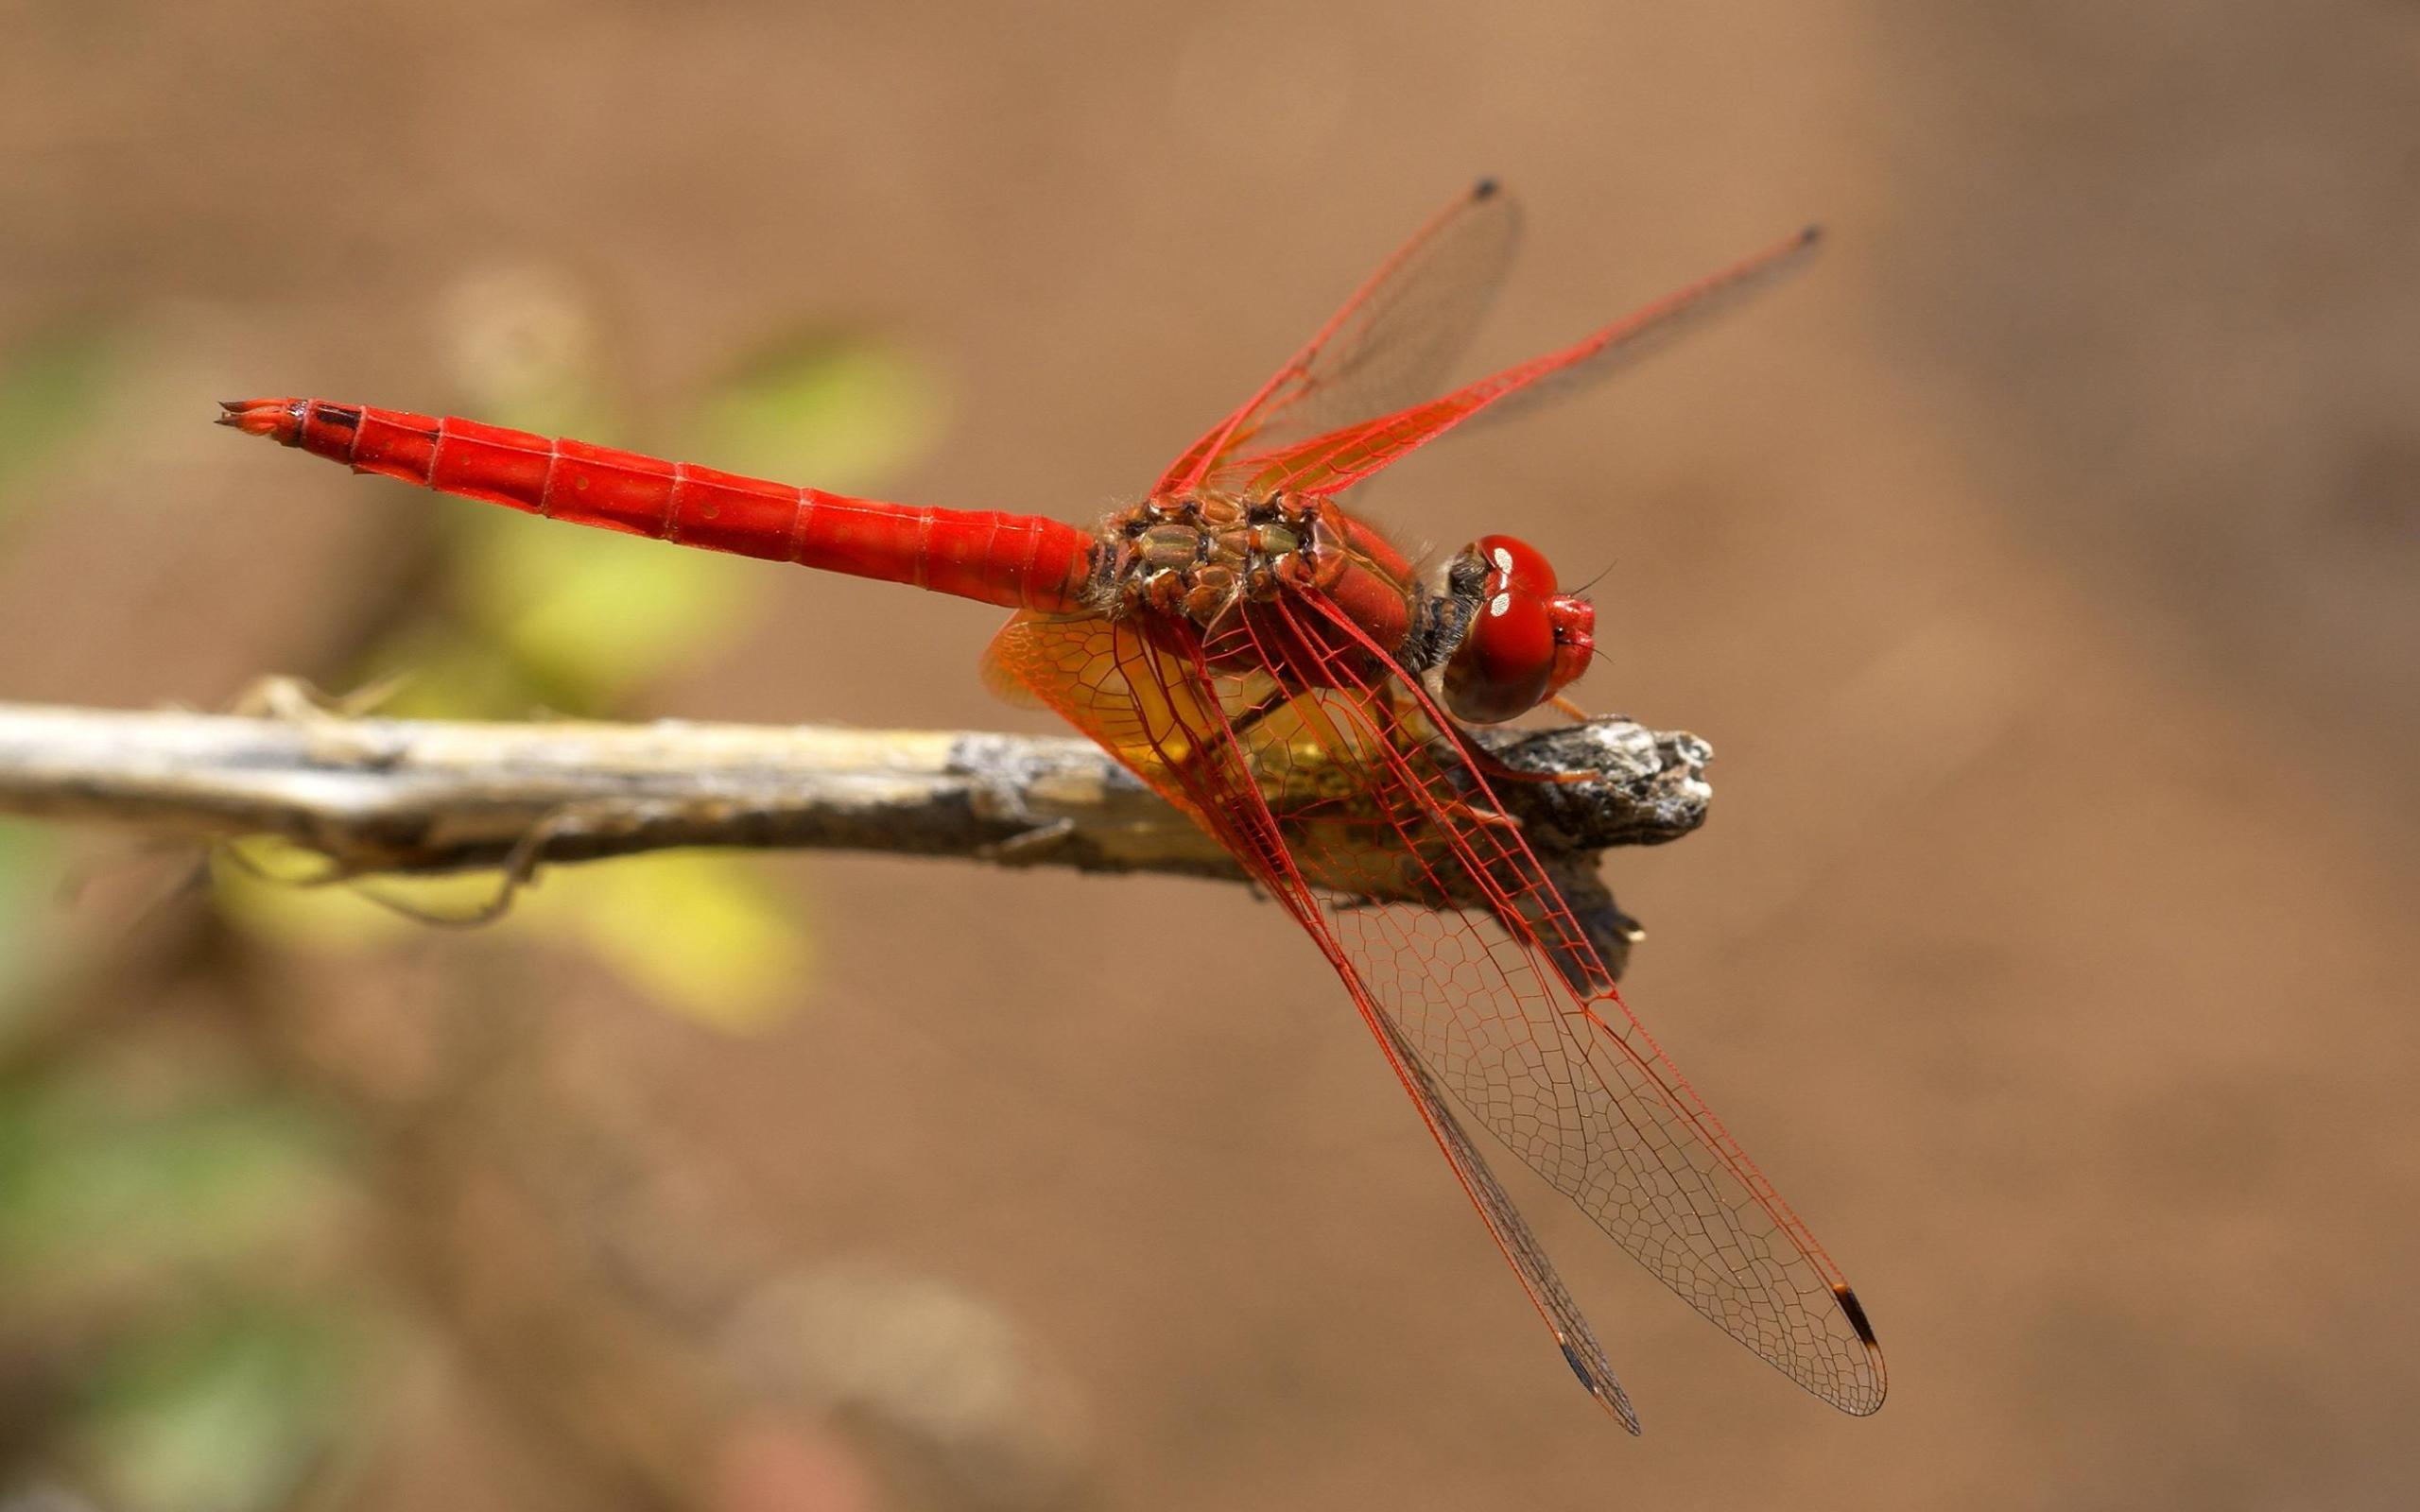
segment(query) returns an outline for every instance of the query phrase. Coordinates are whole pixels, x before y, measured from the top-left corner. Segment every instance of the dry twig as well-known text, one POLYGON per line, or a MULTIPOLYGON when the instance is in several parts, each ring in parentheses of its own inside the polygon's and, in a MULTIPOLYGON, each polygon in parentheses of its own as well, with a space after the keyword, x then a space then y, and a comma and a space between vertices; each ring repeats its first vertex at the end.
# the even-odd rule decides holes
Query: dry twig
MULTIPOLYGON (((326 857, 335 877, 527 867, 684 847, 840 849, 1238 880, 1243 874, 1210 839, 1089 742, 1073 737, 695 724, 477 723, 347 717, 314 701, 298 683, 273 682, 254 700, 262 715, 130 713, 0 704, 0 812, 67 821, 99 822, 198 841, 272 833, 326 857)), ((1499 795, 1603 943, 1635 933, 1594 881, 1594 857, 1604 847, 1668 842, 1701 824, 1711 794, 1703 771, 1711 750, 1692 735, 1653 731, 1626 719, 1603 718, 1547 731, 1491 732, 1487 742, 1505 765, 1565 780, 1501 782, 1499 795)))

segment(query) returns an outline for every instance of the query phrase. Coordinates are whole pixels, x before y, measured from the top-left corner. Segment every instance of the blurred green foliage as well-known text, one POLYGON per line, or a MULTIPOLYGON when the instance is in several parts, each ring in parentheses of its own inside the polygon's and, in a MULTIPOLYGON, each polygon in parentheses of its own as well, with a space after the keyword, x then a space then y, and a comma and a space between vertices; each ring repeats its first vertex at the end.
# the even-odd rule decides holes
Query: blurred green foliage
POLYGON ((85 1290, 157 1267, 241 1269, 270 1243, 297 1235, 328 1194, 328 1133, 285 1102, 245 1094, 214 1094, 191 1106, 147 1108, 145 1100, 93 1078, 16 1087, 0 1107, 0 1271, 15 1299, 85 1290))
MULTIPOLYGON (((632 713, 651 682, 743 637, 779 576, 763 564, 601 531, 571 529, 494 507, 432 504, 432 527, 445 532, 444 584, 420 612, 386 631, 349 682, 395 681, 382 713, 436 718, 615 717, 632 713)), ((930 444, 942 422, 939 383, 922 364, 880 338, 819 327, 778 337, 739 359, 654 426, 639 423, 601 374, 603 340, 589 308, 562 282, 525 268, 467 278, 447 301, 447 343, 469 412, 513 428, 654 446, 730 471, 797 479, 839 490, 873 488, 930 444)), ((718 1028, 763 1024, 800 997, 811 954, 797 906, 768 885, 752 857, 696 853, 555 870, 519 899, 502 926, 578 941, 659 1002, 718 1028)), ((222 871, 219 885, 234 917, 291 942, 356 949, 388 937, 356 899, 336 890, 277 889, 222 871)), ((459 878, 381 883, 377 890, 429 914, 462 916, 494 896, 495 880, 459 878)))
POLYGON ((95 1487, 113 1506, 135 1512, 240 1512, 285 1505, 323 1457, 342 1452, 338 1445, 350 1331, 331 1310, 255 1300, 187 1314, 170 1327, 131 1335, 97 1362, 88 1385, 75 1457, 92 1467, 95 1487))
POLYGON ((0 520, 11 513, 22 495, 21 482, 84 438, 105 409, 100 402, 118 370, 110 331, 96 324, 76 324, 56 329, 0 356, 0 520))
POLYGON ((0 819, 0 1039, 21 1026, 20 1017, 33 1011, 33 990, 41 967, 41 915, 56 895, 60 883, 57 841, 51 832, 27 822, 0 819))
MULTIPOLYGON (((31 1051, 83 979, 108 980, 99 959, 74 960, 56 931, 60 850, 46 830, 0 822, 0 1376, 66 1349, 67 1389, 36 1459, 0 1466, 0 1504, 27 1469, 114 1508, 241 1512, 283 1506, 362 1426, 348 1418, 380 1308, 329 1254, 353 1208, 349 1141, 260 1067, 189 1060, 190 1041, 104 1038, 98 1062, 31 1051)), ((633 716, 655 682, 745 635, 780 574, 762 565, 434 499, 425 502, 441 566, 429 589, 374 630, 345 685, 398 679, 381 713, 427 717, 633 716)), ((648 423, 610 379, 595 304, 556 276, 510 269, 466 279, 446 302, 438 332, 465 413, 521 428, 651 449, 841 490, 873 490, 932 440, 941 423, 940 387, 925 368, 884 340, 818 327, 776 339, 648 423)), ((745 1032, 771 1022, 807 990, 813 955, 799 906, 747 856, 685 853, 548 870, 497 928, 591 953, 656 1002, 717 1029, 745 1032)), ((246 936, 274 948, 355 956, 364 971, 416 924, 347 886, 298 886, 269 879, 309 875, 310 857, 275 845, 245 845, 246 866, 213 866, 211 900, 246 936)), ((18 483, 71 454, 122 376, 104 333, 72 328, 0 358, 0 515, 18 483)), ((495 896, 495 877, 379 883, 425 912, 463 916, 495 896)))
POLYGON ((280 1506, 300 1474, 341 1444, 336 1391, 360 1319, 344 1299, 309 1283, 310 1268, 294 1263, 322 1246, 339 1191, 333 1133, 284 1097, 211 1083, 170 1091, 111 1068, 76 1068, 0 1084, 0 1290, 10 1307, 0 1343, 11 1351, 45 1338, 70 1350, 63 1385, 71 1398, 54 1452, 109 1505, 135 1512, 280 1506))

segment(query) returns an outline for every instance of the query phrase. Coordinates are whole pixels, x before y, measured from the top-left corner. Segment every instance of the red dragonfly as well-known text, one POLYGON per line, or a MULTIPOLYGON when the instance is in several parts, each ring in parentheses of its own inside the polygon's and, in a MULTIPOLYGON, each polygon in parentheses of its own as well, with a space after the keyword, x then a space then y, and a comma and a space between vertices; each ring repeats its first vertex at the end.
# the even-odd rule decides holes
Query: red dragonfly
POLYGON ((1086 530, 1043 517, 878 503, 449 418, 285 397, 228 403, 220 422, 366 471, 557 519, 954 593, 1015 610, 986 659, 994 686, 1055 709, 1200 824, 1293 917, 1324 954, 1582 1383, 1634 1434, 1639 1422, 1595 1334, 1453 1108, 1484 1126, 1685 1300, 1807 1390, 1853 1415, 1873 1413, 1885 1397, 1884 1363, 1861 1305, 1834 1263, 1623 1003, 1613 976, 1493 788, 1522 778, 1491 760, 1463 727, 1511 719, 1561 694, 1593 658, 1594 610, 1523 541, 1487 534, 1426 575, 1340 496, 1456 426, 1599 376, 1800 262, 1816 238, 1804 232, 1560 350, 1434 398, 1508 267, 1519 218, 1510 198, 1483 180, 1416 232, 1272 378, 1183 453, 1142 501, 1086 530))

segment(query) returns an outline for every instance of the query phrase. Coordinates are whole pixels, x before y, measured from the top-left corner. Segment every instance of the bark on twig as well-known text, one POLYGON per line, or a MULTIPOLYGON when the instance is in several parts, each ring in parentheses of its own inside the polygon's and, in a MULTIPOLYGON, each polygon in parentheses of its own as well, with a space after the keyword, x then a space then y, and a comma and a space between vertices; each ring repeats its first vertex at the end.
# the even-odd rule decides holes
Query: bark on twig
MULTIPOLYGON (((267 688, 261 715, 129 713, 0 704, 0 813, 130 827, 170 837, 280 836, 325 855, 339 875, 440 872, 525 861, 566 862, 683 847, 842 849, 1241 880, 1241 872, 1213 842, 1089 742, 1075 737, 692 724, 475 723, 346 717, 317 705, 294 683, 267 688)), ((1496 784, 1547 864, 1564 872, 1608 846, 1668 842, 1701 824, 1710 797, 1703 741, 1610 717, 1555 730, 1491 734, 1488 744, 1513 768, 1585 780, 1496 784)))

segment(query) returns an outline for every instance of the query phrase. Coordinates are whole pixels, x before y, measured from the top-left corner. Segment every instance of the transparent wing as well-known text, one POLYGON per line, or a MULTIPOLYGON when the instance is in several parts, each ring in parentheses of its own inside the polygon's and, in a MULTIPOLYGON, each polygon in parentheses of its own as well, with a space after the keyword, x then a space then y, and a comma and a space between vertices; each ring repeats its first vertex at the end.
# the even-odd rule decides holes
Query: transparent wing
MULTIPOLYGON (((1151 644, 1137 629, 1102 621, 1019 618, 995 646, 1000 664, 1204 824, 1303 925, 1338 971, 1583 1383, 1619 1415, 1619 1388, 1541 1249, 1433 1093, 1439 1087, 1694 1307, 1809 1391, 1854 1414, 1876 1410, 1886 1389, 1881 1357, 1858 1301, 1836 1267, 1622 1003, 1599 957, 1442 715, 1335 608, 1307 595, 1262 606, 1206 643, 1151 644), (1408 891, 1463 907, 1373 902, 1408 891)), ((1189 632, 1154 625, 1164 642, 1189 632)))
POLYGON ((1517 242, 1519 214, 1512 198, 1491 180, 1482 180, 1430 220, 1366 282, 1296 355, 1242 405, 1198 439, 1161 477, 1155 493, 1181 492, 1200 486, 1237 451, 1251 444, 1266 450, 1402 407, 1436 394, 1500 287, 1517 242))
POLYGON ((1634 1435, 1641 1433, 1641 1423, 1596 1336, 1541 1245, 1438 1090, 1437 1078, 1395 1021, 1356 994, 1365 1019, 1498 1246, 1547 1324, 1577 1380, 1634 1435))
POLYGON ((1565 349, 1516 365, 1450 394, 1292 443, 1259 447, 1219 467, 1217 480, 1250 495, 1280 490, 1334 493, 1366 479, 1409 453, 1486 411, 1495 420, 1564 396, 1604 378, 1803 266, 1820 242, 1812 227, 1607 326, 1565 349))
POLYGON ((1169 800, 1191 814, 1230 849, 1326 950, 1392 1066, 1582 1384, 1634 1435, 1640 1422, 1592 1330, 1536 1238, 1440 1092, 1435 1074, 1332 948, 1314 891, 1287 861, 1287 842, 1248 770, 1236 761, 1225 716, 1209 698, 1197 659, 1163 652, 1128 627, 1101 619, 1019 615, 994 640, 987 662, 997 673, 1025 681, 1034 694, 1133 767, 1169 800))

